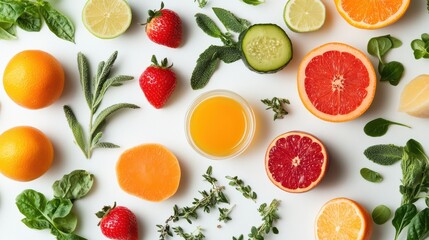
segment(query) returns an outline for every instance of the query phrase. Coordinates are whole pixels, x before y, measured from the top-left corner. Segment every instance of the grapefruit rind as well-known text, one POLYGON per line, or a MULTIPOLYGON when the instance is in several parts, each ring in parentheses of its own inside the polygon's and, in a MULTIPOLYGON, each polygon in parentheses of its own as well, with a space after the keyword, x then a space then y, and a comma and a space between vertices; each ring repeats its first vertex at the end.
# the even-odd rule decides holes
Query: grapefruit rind
MULTIPOLYGON (((362 21, 357 21, 351 17, 350 16, 344 9, 341 4, 345 1, 343 0, 335 0, 336 9, 345 20, 351 25, 358 28, 365 29, 377 29, 382 28, 394 23, 400 19, 405 13, 409 6, 410 0, 403 0, 403 3, 396 13, 392 15, 388 18, 375 24, 369 24, 362 21)), ((361 3, 361 5, 366 5, 362 3, 361 3)), ((370 4, 372 3, 368 3, 366 4, 370 4)))
POLYGON ((298 131, 292 131, 280 135, 273 140, 268 147, 266 152, 265 159, 265 168, 267 175, 272 183, 279 188, 284 191, 292 193, 301 193, 306 192, 312 189, 318 185, 323 178, 325 174, 328 164, 328 154, 325 147, 321 141, 317 138, 309 133, 298 131), (324 158, 323 165, 322 163, 320 174, 317 179, 308 186, 304 188, 299 188, 293 189, 285 187, 280 182, 276 181, 269 168, 269 163, 270 159, 269 154, 272 147, 276 145, 277 141, 282 138, 285 138, 293 135, 297 135, 303 137, 308 137, 314 142, 320 145, 321 149, 321 153, 323 154, 324 158))
POLYGON ((370 107, 376 92, 376 73, 370 61, 363 52, 346 44, 337 42, 331 42, 318 47, 309 52, 303 59, 299 66, 297 77, 297 86, 299 95, 305 107, 315 116, 323 120, 333 122, 343 122, 352 120, 360 116, 370 107), (321 55, 328 51, 337 51, 350 53, 360 60, 367 70, 369 79, 369 84, 366 89, 368 94, 359 107, 347 114, 339 115, 333 115, 325 113, 317 109, 311 102, 305 90, 305 75, 306 68, 309 63, 314 57, 321 55))
MULTIPOLYGON (((316 217, 314 231, 315 229, 315 239, 317 240, 321 239, 319 236, 319 225, 318 223, 319 219, 322 215, 327 207, 333 204, 339 204, 344 203, 352 207, 353 207, 353 209, 357 215, 361 220, 361 228, 359 232, 358 237, 356 240, 369 240, 371 239, 372 231, 372 220, 369 214, 365 208, 361 205, 355 201, 344 197, 338 197, 340 198, 335 198, 325 203, 319 211, 316 217)), ((345 218, 340 216, 338 216, 343 219, 345 218)))

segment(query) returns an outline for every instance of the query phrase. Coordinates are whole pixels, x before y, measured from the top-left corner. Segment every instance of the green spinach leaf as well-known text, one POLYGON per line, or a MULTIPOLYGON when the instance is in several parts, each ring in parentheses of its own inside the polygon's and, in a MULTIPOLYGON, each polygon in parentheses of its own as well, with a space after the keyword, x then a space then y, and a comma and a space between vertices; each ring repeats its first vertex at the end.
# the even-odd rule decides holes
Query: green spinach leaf
POLYGON ((427 239, 428 236, 429 238, 429 208, 425 208, 425 209, 419 212, 411 221, 408 228, 407 239, 408 240, 423 240, 427 239))
POLYGON ((396 86, 398 85, 401 78, 405 69, 401 62, 393 61, 386 64, 384 64, 380 73, 381 77, 380 81, 389 81, 390 85, 396 86))
POLYGON ((396 231, 395 235, 395 239, 397 239, 404 228, 409 225, 409 224, 414 217, 417 213, 417 209, 415 205, 413 204, 405 204, 401 206, 395 211, 394 217, 392 221, 393 226, 394 226, 396 231))
POLYGON ((88 172, 84 170, 75 170, 70 173, 65 175, 64 175, 62 179, 55 181, 52 187, 54 192, 54 197, 57 198, 68 199, 72 201, 79 199, 87 195, 91 189, 93 185, 94 180, 94 176, 88 172))
POLYGON ((364 127, 364 131, 368 136, 377 137, 382 136, 387 132, 390 125, 398 125, 410 128, 409 126, 399 123, 388 120, 381 118, 377 118, 367 123, 364 127))

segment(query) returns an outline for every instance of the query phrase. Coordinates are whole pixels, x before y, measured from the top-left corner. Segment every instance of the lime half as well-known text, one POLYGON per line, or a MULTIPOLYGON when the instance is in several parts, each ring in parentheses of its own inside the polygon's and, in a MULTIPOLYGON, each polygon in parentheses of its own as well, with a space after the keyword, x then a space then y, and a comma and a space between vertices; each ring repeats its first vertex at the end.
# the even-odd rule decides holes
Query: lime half
POLYGON ((85 5, 82 14, 82 19, 85 26, 88 30, 90 32, 97 37, 101 38, 106 39, 114 38, 122 34, 127 30, 131 23, 132 18, 132 14, 131 9, 129 5, 126 1, 122 0, 89 0, 85 5))
POLYGON ((320 29, 323 25, 325 21, 326 16, 326 12, 325 7, 321 0, 290 0, 285 4, 284 15, 284 19, 286 24, 292 31, 299 32, 309 32, 314 31, 320 29))

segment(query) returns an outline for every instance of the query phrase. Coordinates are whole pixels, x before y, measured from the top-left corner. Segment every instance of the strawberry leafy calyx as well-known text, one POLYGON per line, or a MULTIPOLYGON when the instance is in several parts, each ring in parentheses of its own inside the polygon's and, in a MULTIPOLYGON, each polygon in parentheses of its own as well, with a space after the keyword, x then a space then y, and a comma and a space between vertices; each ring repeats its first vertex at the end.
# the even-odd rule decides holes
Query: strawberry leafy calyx
POLYGON ((103 210, 98 211, 95 215, 99 218, 101 219, 99 223, 98 224, 99 227, 101 223, 101 220, 109 214, 111 210, 112 210, 116 207, 116 203, 115 201, 113 207, 111 206, 105 206, 101 209, 103 210))
POLYGON ((172 67, 173 65, 174 64, 168 65, 168 61, 167 58, 162 59, 160 63, 158 61, 155 55, 152 55, 151 62, 152 62, 152 66, 153 66, 164 69, 168 69, 172 67))
POLYGON ((159 10, 149 10, 148 12, 149 18, 148 16, 147 22, 146 24, 151 22, 151 20, 162 15, 162 14, 161 10, 164 9, 164 4, 165 3, 161 2, 161 6, 159 10))

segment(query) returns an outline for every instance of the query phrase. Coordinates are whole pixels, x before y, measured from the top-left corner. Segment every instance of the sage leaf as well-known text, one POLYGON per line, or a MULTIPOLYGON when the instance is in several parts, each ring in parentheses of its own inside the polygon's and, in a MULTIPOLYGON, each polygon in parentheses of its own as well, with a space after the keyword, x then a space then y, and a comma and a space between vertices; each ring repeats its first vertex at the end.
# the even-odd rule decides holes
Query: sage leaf
POLYGON ((364 155, 370 160, 378 164, 383 165, 392 165, 402 159, 403 151, 403 147, 401 147, 391 144, 382 144, 378 145, 375 145, 368 148, 364 151, 364 155))
POLYGON ((117 145, 109 142, 99 142, 101 143, 97 143, 94 147, 95 148, 117 148, 121 147, 117 145))
POLYGON ((8 23, 12 23, 11 24, 15 23, 18 18, 24 13, 25 9, 25 4, 23 4, 19 1, 15 0, 0 0, 0 22, 8 23))
POLYGON ((191 85, 192 89, 197 90, 195 89, 200 89, 206 86, 217 67, 219 63, 218 52, 220 46, 211 45, 210 47, 206 49, 203 53, 202 52, 197 60, 197 63, 192 73, 191 78, 191 85))
POLYGON ((84 154, 86 154, 86 146, 82 127, 77 120, 77 119, 71 108, 66 105, 63 107, 68 124, 71 129, 75 139, 76 144, 77 144, 84 154))
POLYGON ((119 110, 127 108, 132 109, 136 109, 140 107, 138 106, 133 104, 125 103, 118 103, 120 104, 115 104, 101 111, 99 115, 96 118, 92 127, 91 132, 91 136, 94 132, 94 130, 98 128, 101 123, 105 121, 108 117, 119 110))
POLYGON ((403 229, 410 223, 413 218, 417 213, 417 209, 415 205, 413 204, 405 204, 401 206, 395 211, 394 217, 392 221, 393 226, 394 226, 396 231, 395 236, 395 240, 399 236, 403 229))
POLYGON ((210 36, 217 38, 219 38, 222 36, 222 32, 221 31, 214 21, 209 17, 206 15, 201 13, 197 13, 195 16, 197 25, 207 34, 210 36))
POLYGON ((41 30, 42 26, 42 18, 39 12, 39 8, 35 5, 33 4, 29 4, 25 9, 25 10, 22 15, 18 18, 16 22, 18 26, 22 29, 26 31, 34 32, 38 32, 41 30))
POLYGON ((367 168, 362 168, 360 171, 361 176, 366 180, 370 182, 377 183, 382 182, 383 180, 383 178, 381 174, 379 174, 379 173, 367 168))
POLYGON ((91 189, 93 185, 94 180, 94 176, 88 172, 84 170, 75 170, 70 173, 63 176, 62 179, 55 181, 52 187, 54 192, 54 197, 57 198, 70 199, 68 200, 74 201, 83 197, 87 195, 91 189))
POLYGON ((374 222, 375 223, 379 225, 381 225, 387 222, 391 216, 391 209, 384 205, 379 205, 373 210, 371 215, 374 222))
POLYGON ((213 8, 213 10, 215 14, 222 23, 227 29, 237 33, 240 33, 247 29, 250 25, 250 22, 244 19, 239 18, 237 17, 231 12, 222 8, 213 8))
POLYGON ((407 240, 423 240, 427 239, 428 236, 429 238, 429 208, 425 208, 424 210, 420 211, 417 215, 413 217, 408 227, 407 240))
POLYGON ((11 40, 16 39, 16 25, 14 24, 4 23, 0 23, 0 39, 5 40, 11 40))
POLYGON ((394 86, 397 86, 402 76, 404 71, 404 67, 401 63, 396 61, 392 61, 384 65, 380 73, 381 77, 380 81, 389 81, 390 84, 394 86))
POLYGON ((126 81, 132 80, 135 78, 131 76, 128 76, 120 75, 110 78, 106 79, 103 83, 103 85, 100 91, 100 92, 94 102, 93 105, 95 109, 98 109, 99 105, 100 105, 103 98, 108 89, 113 86, 120 86, 126 81))
POLYGON ((92 104, 92 97, 90 81, 90 72, 89 65, 88 61, 86 57, 83 53, 79 52, 78 55, 77 62, 78 60, 78 67, 81 85, 88 107, 91 108, 92 104))
POLYGON ((75 34, 75 29, 73 23, 67 17, 57 10, 50 5, 49 2, 43 1, 43 3, 39 9, 42 16, 51 32, 53 32, 56 36, 60 38, 74 43, 75 39, 74 40, 75 34))
POLYGON ((377 137, 382 136, 387 132, 390 125, 398 125, 410 128, 409 126, 399 123, 388 120, 381 118, 377 118, 367 123, 364 127, 364 131, 368 136, 377 137))

